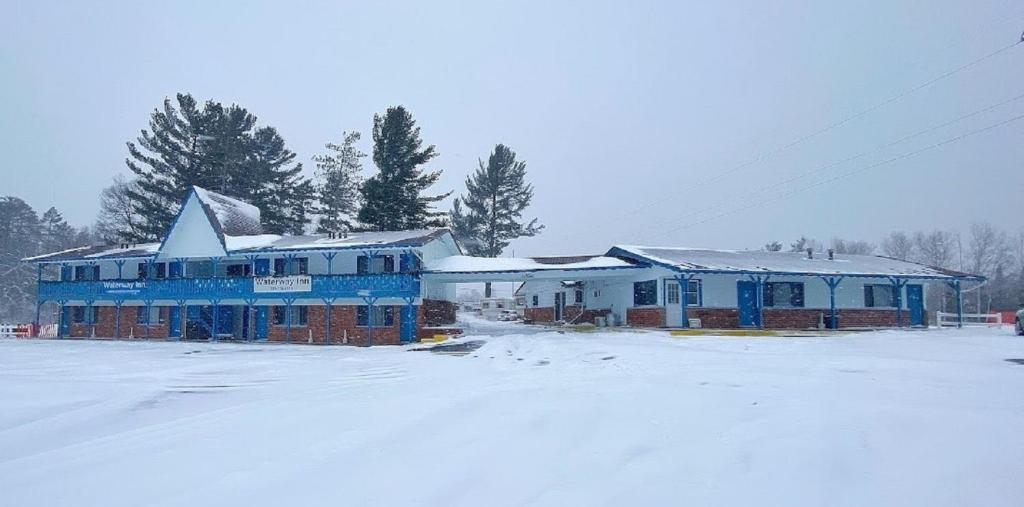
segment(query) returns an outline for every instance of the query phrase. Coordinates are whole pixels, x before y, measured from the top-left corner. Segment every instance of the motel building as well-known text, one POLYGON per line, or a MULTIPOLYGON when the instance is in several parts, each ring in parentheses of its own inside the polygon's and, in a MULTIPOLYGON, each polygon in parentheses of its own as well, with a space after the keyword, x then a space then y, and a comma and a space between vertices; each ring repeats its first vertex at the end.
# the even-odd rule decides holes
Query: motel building
POLYGON ((261 341, 297 343, 371 345, 411 343, 430 336, 455 332, 455 288, 458 283, 520 281, 517 298, 526 302, 524 317, 534 323, 591 323, 642 327, 765 328, 799 329, 928 326, 924 286, 933 284, 954 295, 954 311, 961 313, 961 294, 967 285, 982 283, 984 278, 877 256, 616 246, 603 255, 529 258, 479 258, 466 256, 448 229, 293 235, 262 234, 259 209, 241 201, 193 186, 161 243, 83 247, 24 259, 38 267, 37 327, 43 309, 57 312, 57 337, 261 341))

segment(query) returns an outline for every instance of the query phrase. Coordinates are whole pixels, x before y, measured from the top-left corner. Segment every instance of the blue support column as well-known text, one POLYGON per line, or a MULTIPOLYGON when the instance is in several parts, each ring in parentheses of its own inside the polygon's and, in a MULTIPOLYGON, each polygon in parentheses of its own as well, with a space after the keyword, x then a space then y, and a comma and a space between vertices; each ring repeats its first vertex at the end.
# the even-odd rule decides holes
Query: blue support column
POLYGON ((835 292, 843 277, 821 277, 822 279, 827 285, 829 289, 830 305, 830 328, 834 330, 838 330, 838 316, 836 302, 835 292))
POLYGON ((325 331, 324 344, 329 345, 331 344, 332 311, 332 307, 334 299, 332 298, 324 298, 323 300, 325 304, 326 317, 325 318, 326 327, 325 331))
POLYGON ((256 275, 256 260, 260 257, 257 255, 246 255, 245 258, 249 261, 250 269, 250 276, 255 277, 256 275))
POLYGON ((89 337, 95 337, 95 329, 93 319, 93 305, 94 301, 88 300, 86 303, 86 312, 85 319, 88 327, 90 331, 89 333, 89 337))
MULTIPOLYGON (((291 308, 295 300, 294 298, 286 298, 284 299, 286 311, 285 312, 286 336, 286 343, 291 343, 292 312, 291 308)), ((288 264, 289 272, 290 270, 291 263, 289 259, 288 264)))
POLYGON ((956 279, 951 282, 947 282, 954 291, 956 301, 957 323, 957 327, 962 329, 963 321, 962 287, 961 280, 956 279))
POLYGON ((211 336, 209 341, 217 342, 217 338, 219 330, 218 323, 219 325, 219 300, 210 300, 213 314, 212 317, 212 329, 211 336))
POLYGON ((247 317, 245 333, 247 342, 251 342, 255 341, 256 328, 255 321, 255 305, 256 299, 250 298, 245 300, 247 307, 248 319, 247 317))
POLYGON ((123 279, 123 267, 126 262, 126 260, 120 259, 114 261, 117 268, 117 279, 119 280, 123 279))
MULTIPOLYGON (((179 317, 181 326, 179 340, 187 340, 187 323, 188 321, 186 300, 181 299, 176 301, 176 302, 180 308, 180 313, 179 317)), ((184 265, 182 265, 182 273, 184 276, 184 265)))
POLYGON ((145 300, 144 302, 146 315, 145 316, 145 338, 148 339, 150 338, 150 330, 152 313, 151 311, 153 300, 145 300))
POLYGON ((210 258, 212 274, 211 272, 211 278, 218 278, 218 269, 221 257, 212 257, 210 258))
POLYGON ((123 300, 117 299, 119 300, 115 300, 115 339, 120 339, 121 316, 122 310, 123 300))
POLYGON ((37 282, 42 281, 43 266, 45 266, 41 263, 40 263, 38 264, 37 265, 37 282))
POLYGON ((327 275, 333 275, 333 260, 336 256, 338 252, 327 252, 322 254, 327 262, 327 275))
POLYGON ((414 305, 415 297, 405 297, 404 300, 406 304, 404 313, 401 318, 401 328, 403 332, 402 341, 406 343, 412 343, 417 341, 417 333, 416 310, 414 305))
POLYGON ((295 254, 289 254, 285 256, 286 262, 286 271, 285 275, 293 275, 293 262, 296 256, 295 254))
POLYGON ((902 327, 902 299, 903 301, 902 293, 904 288, 908 281, 904 279, 896 277, 889 277, 890 281, 892 285, 893 289, 896 306, 896 327, 898 328, 902 327))
POLYGON ((58 300, 59 307, 58 324, 57 338, 59 339, 64 337, 64 330, 66 329, 70 330, 70 324, 68 321, 66 306, 66 300, 58 300))

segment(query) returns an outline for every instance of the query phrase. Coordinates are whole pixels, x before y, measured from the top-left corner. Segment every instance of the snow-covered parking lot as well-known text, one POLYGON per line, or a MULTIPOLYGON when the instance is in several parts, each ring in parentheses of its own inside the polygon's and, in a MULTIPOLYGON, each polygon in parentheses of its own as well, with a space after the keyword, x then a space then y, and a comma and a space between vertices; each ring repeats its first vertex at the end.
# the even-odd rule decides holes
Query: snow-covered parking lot
POLYGON ((1024 493, 1024 366, 1007 360, 1024 358, 1024 341, 1007 329, 878 332, 829 337, 781 338, 671 337, 665 332, 521 333, 506 325, 503 332, 469 338, 487 340, 480 349, 462 357, 390 347, 369 348, 138 342, 0 340, 0 506, 77 506, 522 505, 921 505, 1022 505, 1024 493))

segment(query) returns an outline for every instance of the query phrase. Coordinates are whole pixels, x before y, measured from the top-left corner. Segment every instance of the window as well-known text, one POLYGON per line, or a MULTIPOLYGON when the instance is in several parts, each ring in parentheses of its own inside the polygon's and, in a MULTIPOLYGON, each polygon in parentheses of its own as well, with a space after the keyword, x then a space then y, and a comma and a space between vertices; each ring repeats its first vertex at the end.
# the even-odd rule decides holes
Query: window
POLYGON ((574 303, 577 304, 583 304, 584 300, 584 294, 583 290, 581 290, 577 289, 576 291, 575 289, 574 299, 574 303))
MULTIPOLYGON (((373 326, 377 327, 392 326, 394 323, 394 316, 393 307, 389 306, 375 306, 373 310, 373 326)), ((362 305, 357 307, 357 326, 368 326, 369 318, 369 306, 362 305)))
POLYGON ((136 323, 141 325, 156 324, 164 324, 167 320, 169 311, 169 307, 159 306, 150 306, 148 312, 145 306, 136 307, 136 323))
POLYGON ((691 280, 688 282, 686 296, 688 306, 701 306, 702 302, 701 295, 701 280, 691 280))
MULTIPOLYGON (((75 306, 71 308, 71 319, 73 323, 87 323, 86 319, 87 312, 86 311, 87 307, 83 306, 75 306)), ((91 318, 88 323, 97 323, 100 309, 96 306, 91 307, 92 312, 91 318)))
POLYGON ((74 266, 74 280, 100 280, 100 268, 98 265, 90 266, 80 266, 74 266))
POLYGON ((371 257, 364 255, 357 256, 357 274, 364 274, 387 273, 394 273, 394 255, 381 255, 373 256, 371 262, 371 257))
POLYGON ((763 298, 765 307, 786 308, 799 308, 804 306, 804 284, 797 282, 769 282, 764 285, 764 291, 763 298))
POLYGON ((864 306, 869 308, 874 307, 896 307, 896 300, 892 285, 878 284, 866 284, 864 287, 864 306))
POLYGON ((159 263, 153 263, 153 267, 151 273, 148 268, 149 263, 138 263, 137 279, 148 279, 152 273, 153 278, 161 279, 166 278, 167 273, 166 268, 167 268, 166 263, 161 262, 159 263))
POLYGON ((634 282, 634 306, 648 306, 657 304, 657 280, 648 280, 650 281, 634 282))
POLYGON ((532 298, 532 306, 536 307, 539 306, 539 296, 537 295, 533 295, 532 298))
POLYGON ((230 264, 226 266, 226 277, 247 277, 251 275, 252 269, 252 265, 249 263, 242 264, 230 264))
POLYGON ((308 274, 308 257, 296 257, 291 260, 291 273, 288 272, 288 258, 278 258, 274 259, 274 275, 276 276, 308 274))
POLYGON ((213 265, 211 261, 194 261, 192 262, 188 262, 186 272, 186 276, 190 278, 209 278, 213 276, 213 265))
POLYGON ((666 285, 673 290, 667 290, 665 294, 666 305, 677 305, 680 303, 678 287, 678 283, 674 283, 671 285, 666 285))
MULTIPOLYGON (((308 326, 308 307, 304 305, 291 305, 291 326, 308 326)), ((273 309, 273 324, 283 326, 288 324, 286 317, 287 306, 275 306, 273 309)))

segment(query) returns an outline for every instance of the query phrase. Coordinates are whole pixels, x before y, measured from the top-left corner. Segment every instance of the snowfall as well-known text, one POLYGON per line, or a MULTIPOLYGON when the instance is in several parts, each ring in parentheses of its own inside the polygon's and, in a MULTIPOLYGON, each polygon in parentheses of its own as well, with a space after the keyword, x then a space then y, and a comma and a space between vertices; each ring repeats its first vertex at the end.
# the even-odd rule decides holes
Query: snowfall
POLYGON ((466 355, 411 350, 417 346, 363 348, 292 345, 0 339, 0 506, 270 506, 437 505, 444 506, 565 505, 1005 506, 1024 504, 1024 364, 1024 341, 1007 328, 871 332, 819 337, 676 337, 662 331, 568 332, 467 318, 468 336, 447 343, 485 342, 466 355))

